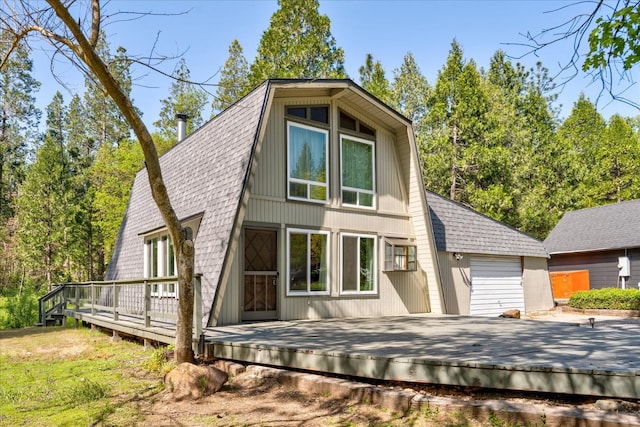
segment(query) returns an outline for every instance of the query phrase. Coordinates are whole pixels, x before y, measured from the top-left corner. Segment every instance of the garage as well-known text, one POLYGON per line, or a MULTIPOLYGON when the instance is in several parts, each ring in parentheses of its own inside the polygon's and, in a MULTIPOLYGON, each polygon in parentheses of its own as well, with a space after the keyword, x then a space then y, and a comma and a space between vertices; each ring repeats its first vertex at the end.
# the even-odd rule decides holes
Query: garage
POLYGON ((507 309, 518 309, 524 314, 525 306, 522 279, 522 270, 520 257, 471 257, 470 262, 471 287, 470 306, 470 315, 477 316, 497 317, 507 309))

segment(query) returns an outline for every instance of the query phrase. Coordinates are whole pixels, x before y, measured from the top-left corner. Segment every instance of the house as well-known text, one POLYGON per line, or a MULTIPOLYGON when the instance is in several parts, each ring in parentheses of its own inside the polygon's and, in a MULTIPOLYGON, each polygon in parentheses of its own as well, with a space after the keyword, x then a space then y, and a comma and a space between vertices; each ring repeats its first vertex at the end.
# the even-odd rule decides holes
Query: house
MULTIPOLYGON (((349 80, 268 80, 178 144, 160 159, 164 180, 178 218, 192 231, 195 248, 195 273, 201 275, 202 297, 202 326, 214 326, 250 320, 282 320, 395 315, 414 313, 444 313, 444 307, 433 237, 411 122, 349 80)), ((146 170, 141 170, 136 178, 107 273, 107 281, 176 275, 172 244, 151 194, 146 170)), ((174 285, 156 285, 150 295, 155 299, 174 300, 179 297, 174 285)))
POLYGON ((567 212, 561 219, 545 240, 544 245, 550 255, 549 268, 550 273, 563 272, 587 271, 589 288, 594 289, 610 287, 640 287, 640 199, 637 199, 603 206, 567 212))
POLYGON ((553 308, 554 303, 547 268, 547 255, 542 242, 502 223, 481 214, 461 204, 427 191, 426 195, 435 239, 446 312, 450 314, 496 316, 511 308, 530 313, 553 308))

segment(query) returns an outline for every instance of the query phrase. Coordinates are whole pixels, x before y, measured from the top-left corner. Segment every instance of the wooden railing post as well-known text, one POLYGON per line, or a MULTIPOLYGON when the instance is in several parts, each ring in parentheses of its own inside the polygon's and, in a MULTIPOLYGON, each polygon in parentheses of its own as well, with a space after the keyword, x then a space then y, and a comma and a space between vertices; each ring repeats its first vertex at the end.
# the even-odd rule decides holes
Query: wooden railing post
POLYGON ((75 299, 75 310, 77 313, 80 309, 80 288, 78 284, 74 285, 75 299))
POLYGON ((119 320, 118 313, 118 307, 119 303, 118 298, 118 286, 114 283, 112 284, 113 290, 113 318, 114 322, 119 320))
POLYGON ((151 309, 151 286, 148 281, 145 280, 144 285, 144 323, 146 328, 149 328, 151 325, 150 313, 151 309))
POLYGON ((95 306, 96 300, 95 283, 91 282, 90 286, 91 300, 91 315, 94 316, 96 315, 96 310, 95 306))
POLYGON ((194 319, 193 319, 195 327, 195 339, 199 340, 200 336, 202 333, 202 301, 201 276, 202 275, 198 274, 194 276, 193 280, 194 302, 194 319))

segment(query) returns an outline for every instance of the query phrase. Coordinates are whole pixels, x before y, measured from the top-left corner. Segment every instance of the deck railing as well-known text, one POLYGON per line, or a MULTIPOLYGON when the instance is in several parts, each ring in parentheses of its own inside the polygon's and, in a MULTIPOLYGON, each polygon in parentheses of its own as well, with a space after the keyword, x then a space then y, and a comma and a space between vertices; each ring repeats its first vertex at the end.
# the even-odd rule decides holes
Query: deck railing
MULTIPOLYGON (((63 283, 58 285, 50 292, 39 299, 39 306, 40 324, 45 325, 51 316, 59 316, 71 312, 82 312, 95 316, 108 317, 113 321, 118 323, 124 315, 129 322, 139 323, 145 329, 159 324, 171 326, 176 324, 177 318, 179 294, 176 276, 148 279, 105 281, 94 281, 78 283, 63 283)), ((201 276, 197 275, 194 279, 194 337, 198 338, 202 332, 202 307, 201 276)))

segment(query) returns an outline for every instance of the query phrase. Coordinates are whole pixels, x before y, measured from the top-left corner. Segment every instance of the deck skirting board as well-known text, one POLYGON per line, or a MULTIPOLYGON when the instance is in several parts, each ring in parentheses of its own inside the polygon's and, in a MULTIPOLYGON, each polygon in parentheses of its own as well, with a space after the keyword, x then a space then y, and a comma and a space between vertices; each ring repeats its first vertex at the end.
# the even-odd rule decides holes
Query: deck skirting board
POLYGON ((315 351, 309 351, 233 342, 208 342, 206 353, 209 357, 310 371, 328 373, 381 380, 399 381, 483 388, 614 397, 640 399, 640 372, 626 371, 603 371, 556 367, 534 366, 513 366, 468 362, 464 363, 412 358, 393 358, 315 351))

